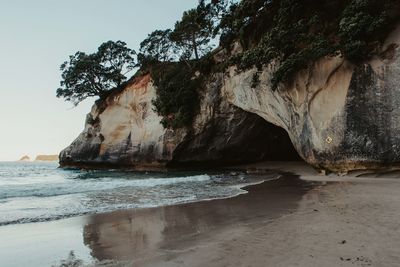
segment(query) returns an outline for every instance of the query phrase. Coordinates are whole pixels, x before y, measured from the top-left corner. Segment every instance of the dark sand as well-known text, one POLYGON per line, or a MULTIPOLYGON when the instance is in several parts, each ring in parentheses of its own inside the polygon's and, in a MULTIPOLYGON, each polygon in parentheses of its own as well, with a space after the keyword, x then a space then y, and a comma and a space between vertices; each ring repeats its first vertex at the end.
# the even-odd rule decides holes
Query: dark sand
POLYGON ((235 232, 244 227, 251 227, 255 223, 266 223, 286 214, 293 212, 304 194, 312 188, 311 182, 302 181, 297 176, 286 176, 281 179, 265 182, 259 185, 247 187, 248 193, 232 198, 156 208, 117 212, 90 216, 87 224, 84 228, 84 242, 91 248, 92 254, 97 260, 120 259, 135 262, 134 266, 165 266, 165 262, 171 262, 172 266, 180 263, 179 257, 189 251, 193 251, 200 246, 206 246, 210 240, 217 241, 219 235, 227 230, 235 232))
POLYGON ((67 257, 69 251, 74 250, 78 257, 89 263, 94 260, 101 262, 105 266, 260 266, 400 266, 400 180, 395 178, 357 178, 353 176, 319 176, 312 169, 296 164, 289 166, 275 164, 266 166, 251 166, 251 171, 258 171, 266 168, 273 169, 297 170, 302 175, 302 179, 295 175, 286 175, 279 179, 248 187, 248 193, 233 198, 147 209, 128 210, 74 218, 52 222, 5 226, 0 228, 0 266, 50 266, 67 257))

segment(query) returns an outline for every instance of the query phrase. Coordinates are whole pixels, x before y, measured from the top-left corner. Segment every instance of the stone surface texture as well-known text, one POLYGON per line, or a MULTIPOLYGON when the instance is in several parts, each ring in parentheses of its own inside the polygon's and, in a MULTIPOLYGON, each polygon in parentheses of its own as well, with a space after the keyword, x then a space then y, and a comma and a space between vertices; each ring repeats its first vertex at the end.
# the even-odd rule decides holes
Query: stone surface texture
POLYGON ((87 117, 85 128, 78 138, 60 154, 61 166, 116 166, 146 169, 165 167, 215 166, 265 160, 293 160, 299 156, 314 167, 339 172, 345 172, 356 169, 377 168, 400 163, 400 26, 387 38, 380 54, 369 61, 355 65, 340 56, 323 58, 314 64, 296 74, 292 82, 280 85, 276 91, 271 89, 271 75, 274 69, 274 63, 259 72, 260 82, 256 88, 251 87, 254 70, 239 73, 233 66, 223 73, 211 74, 204 88, 200 88, 200 109, 191 127, 179 130, 165 129, 160 123, 161 119, 153 109, 152 101, 157 94, 149 75, 134 78, 122 91, 113 93, 104 102, 95 104, 87 117))

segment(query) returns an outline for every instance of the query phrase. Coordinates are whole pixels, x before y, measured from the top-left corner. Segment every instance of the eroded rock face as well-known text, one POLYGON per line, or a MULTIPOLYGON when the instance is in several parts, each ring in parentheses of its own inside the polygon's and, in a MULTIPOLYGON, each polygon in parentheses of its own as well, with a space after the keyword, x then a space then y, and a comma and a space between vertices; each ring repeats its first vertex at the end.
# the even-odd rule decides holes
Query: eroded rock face
POLYGON ((160 118, 154 110, 151 101, 155 96, 155 89, 150 80, 150 75, 137 78, 125 87, 122 91, 113 93, 102 102, 95 104, 87 117, 84 130, 75 141, 60 154, 60 164, 63 166, 78 166, 89 167, 104 166, 127 167, 136 165, 140 163, 141 167, 145 169, 160 165, 172 158, 172 153, 178 141, 182 139, 185 133, 177 132, 164 129, 160 122, 160 118))
POLYGON ((282 85, 276 90, 272 91, 270 80, 274 65, 265 68, 259 75, 261 83, 255 88, 251 87, 254 70, 238 73, 233 66, 225 73, 214 74, 209 78, 205 88, 199 89, 201 102, 199 114, 195 118, 191 128, 178 130, 164 129, 160 123, 161 118, 154 112, 151 102, 155 95, 155 90, 149 76, 138 77, 120 92, 115 92, 100 104, 94 105, 87 119, 84 131, 73 143, 60 154, 61 166, 109 166, 148 169, 165 167, 212 166, 250 162, 260 160, 292 160, 298 158, 291 143, 304 160, 316 167, 338 172, 367 168, 377 168, 400 163, 400 26, 388 38, 380 55, 367 62, 357 65, 352 64, 340 56, 321 59, 312 66, 298 73, 290 84, 282 85))
POLYGON ((298 160, 299 158, 290 141, 286 132, 282 129, 267 122, 257 115, 246 112, 228 103, 222 90, 225 74, 215 74, 210 79, 206 87, 201 92, 201 101, 200 112, 196 117, 193 124, 193 128, 187 138, 176 147, 170 166, 214 166, 243 163, 265 160, 298 160))
POLYGON ((251 88, 251 82, 255 69, 237 74, 233 67, 226 76, 223 90, 229 102, 249 112, 257 114, 266 120, 285 129, 288 133, 296 149, 304 160, 317 167, 339 172, 345 172, 349 170, 367 168, 377 168, 400 162, 400 75, 400 26, 388 38, 380 56, 357 66, 350 63, 341 57, 323 58, 306 70, 302 71, 295 76, 293 83, 282 86, 275 91, 271 90, 271 84, 270 80, 273 66, 265 69, 260 74, 260 84, 255 88, 251 88))
POLYGON ((285 131, 267 122, 258 116, 244 111, 228 103, 221 90, 224 79, 224 74, 217 74, 210 78, 206 87, 200 91, 200 112, 195 118, 191 128, 178 130, 166 129, 160 124, 161 118, 153 109, 152 101, 155 97, 155 88, 152 83, 149 75, 138 77, 119 92, 115 92, 102 102, 94 105, 91 112, 87 116, 84 130, 76 140, 60 154, 60 166, 85 167, 120 167, 144 170, 160 169, 166 167, 210 167, 269 159, 284 160, 299 159, 285 131))

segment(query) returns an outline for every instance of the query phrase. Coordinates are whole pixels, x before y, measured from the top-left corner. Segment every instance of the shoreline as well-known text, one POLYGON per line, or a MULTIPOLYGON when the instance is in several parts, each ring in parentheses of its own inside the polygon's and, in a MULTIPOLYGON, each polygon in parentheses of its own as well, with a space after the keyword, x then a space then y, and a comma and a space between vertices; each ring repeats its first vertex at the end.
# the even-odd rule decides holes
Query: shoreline
POLYGON ((69 218, 56 221, 0 226, 0 250, 1 266, 58 266, 61 260, 67 258, 70 251, 74 251, 77 258, 87 263, 97 261, 106 266, 288 266, 395 266, 399 261, 400 236, 395 235, 400 209, 400 198, 397 193, 400 188, 400 179, 393 179, 397 174, 391 173, 387 178, 356 178, 360 175, 374 177, 370 172, 345 176, 323 176, 301 163, 276 163, 248 166, 249 173, 266 170, 287 173, 283 177, 244 187, 247 193, 228 198, 207 200, 159 207, 121 210, 110 212, 69 218), (301 175, 287 174, 294 171, 301 175))
MULTIPOLYGON (((106 210, 95 212, 89 212, 79 213, 61 216, 48 218, 40 218, 28 221, 24 220, 5 222, 6 223, 0 222, 0 227, 5 226, 14 225, 18 225, 36 223, 43 223, 56 221, 79 217, 95 215, 100 214, 107 214, 120 211, 128 211, 132 210, 143 209, 164 208, 170 206, 176 206, 194 203, 204 202, 218 200, 228 199, 236 197, 243 194, 249 194, 247 189, 269 181, 278 179, 283 175, 276 172, 272 172, 268 170, 267 170, 257 174, 258 177, 260 175, 269 176, 264 178, 259 181, 249 182, 244 184, 232 185, 236 188, 241 191, 233 195, 207 198, 190 200, 186 201, 169 204, 163 204, 155 206, 137 207, 129 207, 106 210)), ((215 173, 220 173, 214 170, 209 172, 200 172, 206 175, 211 175, 215 173)), ((235 170, 244 175, 252 175, 245 172, 244 168, 240 170, 235 170)), ((231 173, 227 173, 227 170, 221 170, 226 172, 226 175, 232 175, 231 173)), ((223 173, 220 174, 223 175, 223 173)))
POLYGON ((195 203, 205 202, 217 200, 221 200, 233 198, 244 194, 248 194, 247 188, 251 187, 256 186, 263 183, 278 179, 280 179, 280 175, 276 178, 268 179, 258 182, 251 183, 242 185, 237 185, 237 188, 243 191, 233 195, 224 197, 208 198, 196 200, 192 200, 185 202, 179 202, 171 204, 164 204, 159 206, 149 207, 121 208, 119 209, 107 210, 99 212, 94 212, 80 213, 63 216, 27 221, 14 221, 3 223, 0 222, 0 227, 4 226, 15 225, 19 225, 39 223, 43 223, 56 221, 63 220, 80 217, 96 215, 103 214, 108 214, 120 211, 127 211, 145 209, 151 209, 164 208, 170 206, 176 206, 195 203))
MULTIPOLYGON (((0 257, 7 266, 22 266, 28 263, 32 266, 48 266, 57 264, 63 259, 67 258, 69 252, 74 251, 77 257, 89 263, 94 258, 101 261, 108 260, 108 256, 102 256, 98 248, 93 241, 96 237, 92 235, 100 230, 94 230, 106 227, 105 233, 114 227, 108 228, 108 224, 127 227, 127 221, 132 223, 132 218, 136 217, 142 220, 142 229, 137 230, 143 234, 149 236, 148 230, 153 239, 163 233, 154 234, 152 229, 170 228, 170 220, 174 218, 191 217, 191 225, 199 224, 206 225, 208 230, 226 226, 228 217, 233 224, 240 220, 244 220, 263 212, 264 204, 260 201, 256 207, 251 207, 253 203, 252 198, 264 199, 264 196, 259 194, 267 190, 275 191, 275 186, 270 183, 294 183, 291 188, 296 188, 295 183, 302 183, 297 177, 291 176, 290 180, 273 178, 256 184, 241 186, 246 192, 231 197, 214 199, 156 207, 146 208, 117 210, 109 212, 71 217, 53 221, 5 225, 0 227, 0 234, 4 242, 0 247, 0 257), (21 247, 28 248, 23 258, 18 257, 21 247), (47 256, 48 245, 58 252, 47 256), (151 229, 146 228, 149 220, 151 221, 151 229), (48 244, 40 246, 34 245, 44 243, 44 239, 48 244), (70 246, 64 245, 65 239, 67 244, 75 244, 70 246), (196 215, 191 214, 197 209, 196 215)), ((193 228, 189 228, 185 219, 178 228, 182 229, 186 228, 185 233, 176 233, 176 236, 198 234, 198 230, 192 233, 193 228)), ((116 254, 124 250, 125 244, 132 244, 132 241, 113 240, 120 245, 113 246, 116 254)), ((290 194, 288 199, 293 207, 298 199, 294 200, 290 194)), ((115 260, 126 260, 126 256, 119 257, 115 260)), ((268 213, 273 213, 276 211, 267 209, 268 213)), ((275 199, 278 195, 274 194, 270 197, 275 199)), ((177 222, 171 223, 176 226, 177 222)))

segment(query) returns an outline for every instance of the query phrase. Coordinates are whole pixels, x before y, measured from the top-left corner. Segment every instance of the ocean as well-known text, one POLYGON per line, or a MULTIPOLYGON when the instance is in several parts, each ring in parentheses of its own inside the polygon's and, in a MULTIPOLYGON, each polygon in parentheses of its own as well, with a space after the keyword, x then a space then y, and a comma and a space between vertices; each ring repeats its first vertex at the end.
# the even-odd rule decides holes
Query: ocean
POLYGON ((49 221, 80 215, 100 213, 122 209, 155 207, 168 205, 235 196, 246 192, 242 187, 251 184, 259 183, 268 179, 274 179, 277 175, 265 176, 249 175, 239 172, 184 172, 150 173, 112 170, 104 171, 95 171, 69 170, 58 168, 58 164, 54 162, 0 162, 0 226, 15 224, 49 221))

